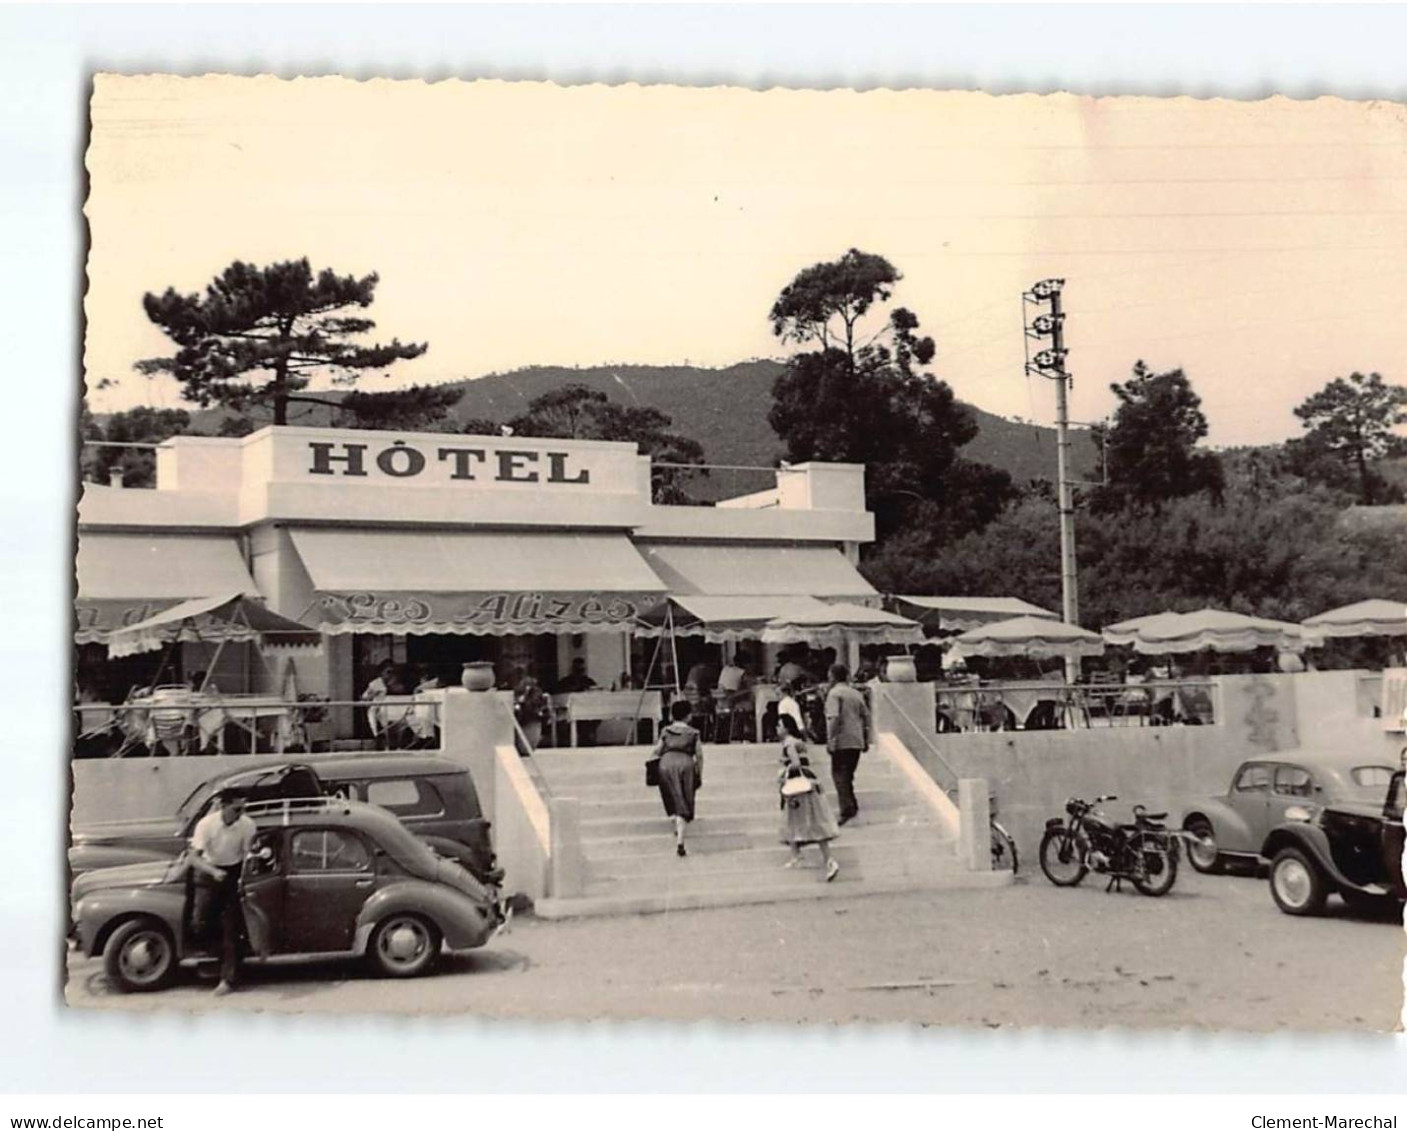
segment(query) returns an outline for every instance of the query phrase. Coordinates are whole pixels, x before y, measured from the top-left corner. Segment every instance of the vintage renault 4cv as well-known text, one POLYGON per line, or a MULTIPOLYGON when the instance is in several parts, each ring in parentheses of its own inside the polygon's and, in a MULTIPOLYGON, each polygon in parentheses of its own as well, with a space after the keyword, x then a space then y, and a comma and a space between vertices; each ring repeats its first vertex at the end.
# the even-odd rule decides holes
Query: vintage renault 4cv
MULTIPOLYGON (((496 888, 479 881, 460 865, 439 855, 383 808, 357 801, 323 798, 257 802, 245 809, 258 828, 254 850, 244 864, 240 887, 251 962, 273 962, 300 957, 366 957, 383 976, 409 977, 430 971, 443 949, 462 950, 483 946, 506 919, 496 888)), ((125 992, 152 991, 167 986, 180 967, 210 956, 201 930, 196 886, 184 855, 171 859, 94 869, 76 877, 71 889, 71 912, 79 948, 90 956, 102 955, 105 973, 114 989, 125 992)))

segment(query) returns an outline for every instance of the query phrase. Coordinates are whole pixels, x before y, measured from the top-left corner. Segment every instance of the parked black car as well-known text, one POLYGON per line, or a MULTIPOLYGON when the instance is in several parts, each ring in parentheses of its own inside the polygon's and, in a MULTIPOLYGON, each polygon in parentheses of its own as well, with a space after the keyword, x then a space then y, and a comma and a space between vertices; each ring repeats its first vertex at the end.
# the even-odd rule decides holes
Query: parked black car
POLYGON ((332 796, 371 803, 391 811, 410 830, 443 856, 462 865, 482 882, 498 884, 504 874, 497 866, 490 835, 490 823, 484 816, 472 777, 462 764, 440 758, 407 753, 396 755, 364 755, 317 760, 316 764, 293 760, 265 763, 255 768, 221 776, 202 783, 184 800, 173 818, 92 824, 75 828, 69 855, 70 872, 77 875, 95 868, 171 859, 184 849, 197 821, 207 812, 215 795, 226 788, 241 791, 251 802, 332 796))
POLYGON ((1330 894, 1337 894, 1350 904, 1367 909, 1399 905, 1407 896, 1402 870, 1404 800, 1407 796, 1402 769, 1393 774, 1383 802, 1375 804, 1339 799, 1317 810, 1287 810, 1285 821, 1269 832, 1260 855, 1269 860, 1271 897, 1283 912, 1293 915, 1315 915, 1322 911, 1330 894))

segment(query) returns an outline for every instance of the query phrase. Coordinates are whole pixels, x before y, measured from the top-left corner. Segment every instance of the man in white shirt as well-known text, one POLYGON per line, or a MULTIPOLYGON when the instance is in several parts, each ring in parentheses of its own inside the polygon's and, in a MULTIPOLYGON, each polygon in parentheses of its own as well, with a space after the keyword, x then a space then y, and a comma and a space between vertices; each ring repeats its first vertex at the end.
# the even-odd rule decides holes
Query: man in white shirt
POLYGON ((210 892, 206 919, 208 923, 218 923, 220 932, 220 980, 214 992, 219 996, 233 991, 238 978, 243 921, 239 888, 243 862, 252 850, 257 830, 254 821, 244 814, 245 799, 237 794, 227 792, 195 826, 190 843, 192 863, 210 892))
POLYGON ((376 677, 371 680, 362 694, 362 699, 371 703, 365 712, 368 726, 379 745, 383 744, 387 721, 382 709, 378 706, 376 701, 383 699, 391 693, 395 675, 395 664, 387 659, 378 666, 376 677))

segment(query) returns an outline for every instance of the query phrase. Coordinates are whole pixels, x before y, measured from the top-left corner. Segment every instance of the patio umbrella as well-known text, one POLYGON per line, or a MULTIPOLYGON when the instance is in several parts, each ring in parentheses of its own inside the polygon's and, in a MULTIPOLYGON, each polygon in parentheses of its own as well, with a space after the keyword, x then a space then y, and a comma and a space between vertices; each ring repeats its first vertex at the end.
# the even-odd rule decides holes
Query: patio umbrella
POLYGON ((854 604, 816 602, 815 606, 786 612, 770 619, 762 629, 760 639, 769 644, 804 643, 816 648, 840 647, 852 640, 860 644, 921 644, 924 639, 921 626, 913 621, 895 614, 854 604))
POLYGON ((162 649, 166 645, 184 642, 212 642, 221 645, 236 642, 257 641, 263 650, 286 648, 318 648, 322 638, 316 630, 273 612, 247 596, 236 594, 185 601, 129 627, 111 633, 108 640, 109 653, 113 658, 162 649))
POLYGON ((1370 599, 1333 609, 1309 618, 1302 622, 1302 627, 1325 637, 1407 636, 1407 603, 1378 599, 1370 599))
POLYGON ((1140 653, 1158 655, 1197 652, 1205 649, 1228 653, 1247 652, 1259 647, 1273 647, 1281 651, 1298 651, 1323 644, 1319 634, 1292 623, 1209 608, 1187 613, 1169 612, 1136 618, 1109 626, 1103 632, 1103 639, 1111 644, 1130 644, 1140 653))
POLYGON ((969 630, 955 638, 951 651, 955 657, 963 658, 973 656, 999 657, 1022 656, 1038 659, 1058 657, 1072 659, 1103 654, 1104 641, 1097 633, 1056 620, 1033 616, 1022 616, 969 630))
POLYGON ((668 635, 701 636, 710 644, 760 638, 768 623, 777 618, 822 613, 830 606, 811 596, 742 596, 682 595, 671 597, 638 617, 634 630, 636 636, 651 637, 668 635))
POLYGON ((961 632, 987 624, 1022 616, 1030 616, 1059 619, 1057 614, 1014 597, 952 597, 917 595, 894 595, 887 599, 893 611, 918 622, 928 628, 942 632, 961 632))

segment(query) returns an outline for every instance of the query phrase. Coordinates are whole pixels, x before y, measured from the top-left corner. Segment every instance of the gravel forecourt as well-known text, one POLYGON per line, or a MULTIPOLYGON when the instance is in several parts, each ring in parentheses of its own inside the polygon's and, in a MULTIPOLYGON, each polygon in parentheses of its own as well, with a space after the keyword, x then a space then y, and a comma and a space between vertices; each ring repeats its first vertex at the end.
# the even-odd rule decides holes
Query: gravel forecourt
POLYGON ((700 1019, 779 1022, 901 1022, 940 1026, 1020 1026, 1393 1031, 1401 1026, 1404 935, 1393 916, 1365 917, 1333 901, 1322 919, 1292 918, 1275 909, 1264 879, 1201 876, 1184 867, 1174 891, 1161 899, 1104 891, 1105 881, 1092 876, 1076 890, 1055 889, 1038 872, 1005 889, 924 893, 559 922, 521 918, 483 950, 447 957, 435 975, 411 981, 380 981, 355 963, 320 963, 251 970, 239 994, 215 1000, 208 981, 189 971, 165 993, 127 996, 110 993, 97 960, 70 953, 67 999, 74 1006, 139 1010, 235 1010, 467 1015, 519 1019, 700 1019))

